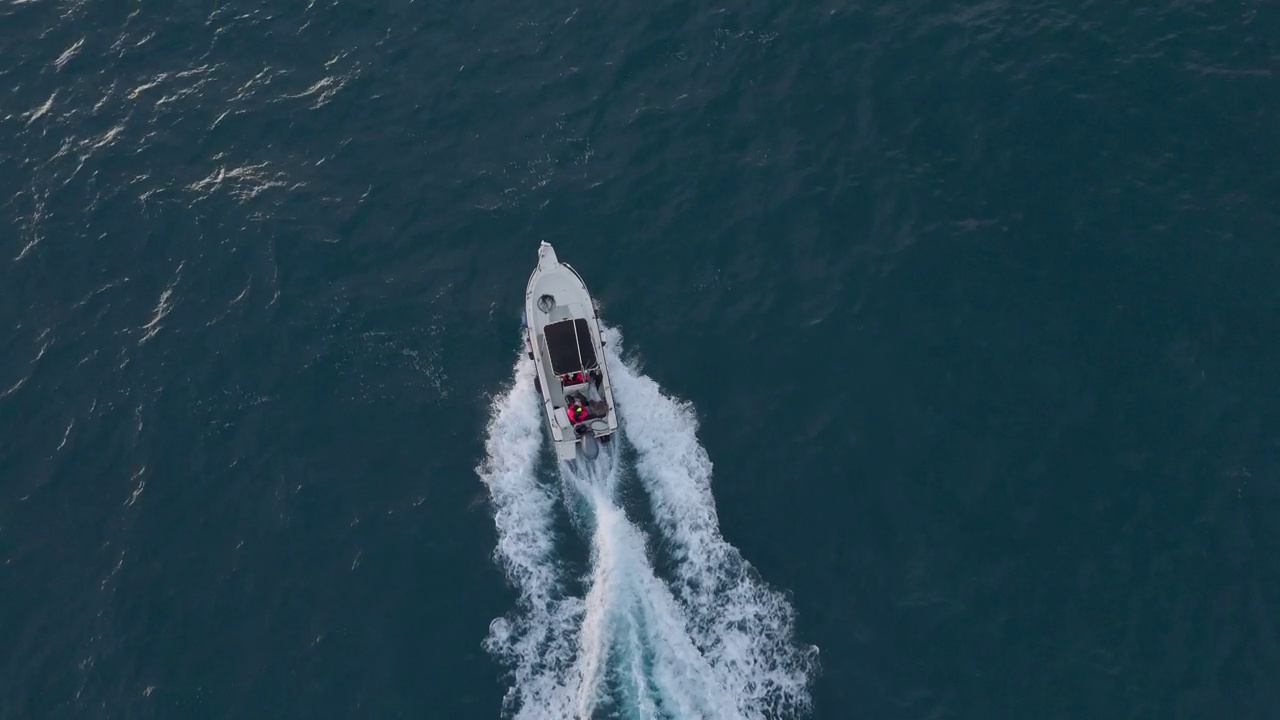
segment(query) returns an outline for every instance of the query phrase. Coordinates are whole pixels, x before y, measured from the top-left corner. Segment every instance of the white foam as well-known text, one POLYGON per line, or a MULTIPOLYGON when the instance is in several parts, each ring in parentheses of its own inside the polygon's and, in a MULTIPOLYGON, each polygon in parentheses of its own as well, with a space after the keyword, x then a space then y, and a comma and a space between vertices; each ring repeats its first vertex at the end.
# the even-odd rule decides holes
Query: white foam
POLYGON ((673 553, 676 566, 675 592, 686 614, 688 636, 713 669, 717 678, 744 718, 798 717, 810 708, 809 686, 817 667, 817 647, 798 645, 794 640, 794 611, 781 593, 767 586, 740 553, 721 537, 711 488, 712 462, 696 438, 697 420, 690 406, 665 395, 656 383, 623 361, 618 352, 622 336, 615 328, 605 330, 607 360, 628 443, 637 451, 636 469, 649 497, 656 524, 673 553))
POLYGON ((582 601, 564 595, 560 566, 556 559, 553 521, 556 500, 536 474, 543 439, 533 380, 533 364, 523 356, 516 364, 514 382, 507 392, 496 398, 486 440, 487 457, 477 471, 487 487, 494 507, 498 541, 495 557, 519 593, 518 608, 513 613, 492 623, 485 647, 507 662, 512 668, 514 682, 505 699, 505 709, 519 718, 530 720, 561 720, 571 716, 580 683, 573 678, 574 640, 582 613, 582 601))
POLYGON ((618 443, 585 467, 560 466, 560 489, 592 551, 585 598, 567 597, 554 534, 556 494, 536 473, 545 440, 530 360, 520 357, 511 389, 496 399, 486 441, 487 459, 478 470, 492 497, 498 534, 496 557, 519 592, 518 610, 494 622, 485 646, 512 667, 513 684, 506 698, 506 713, 527 720, 586 720, 604 712, 642 719, 775 720, 799 717, 809 706, 808 687, 816 667, 816 648, 798 646, 793 639, 794 613, 781 594, 767 587, 720 533, 710 488, 711 462, 696 438, 696 422, 690 408, 664 395, 655 383, 618 359, 619 333, 609 328, 608 363, 624 425, 623 441, 636 449, 636 470, 647 492, 658 529, 676 557, 675 583, 670 587, 655 574, 643 533, 616 503, 623 470, 618 443))
POLYGON ((686 634, 687 621, 672 593, 656 576, 648 556, 643 534, 614 502, 608 483, 600 484, 598 478, 565 469, 576 489, 584 495, 593 511, 592 566, 591 586, 587 598, 587 625, 583 628, 581 650, 595 672, 582 674, 593 689, 592 703, 580 705, 581 718, 591 717, 597 697, 609 690, 605 676, 600 671, 601 659, 614 658, 618 664, 613 673, 620 692, 617 701, 641 718, 697 718, 709 720, 736 720, 740 717, 715 670, 686 634))

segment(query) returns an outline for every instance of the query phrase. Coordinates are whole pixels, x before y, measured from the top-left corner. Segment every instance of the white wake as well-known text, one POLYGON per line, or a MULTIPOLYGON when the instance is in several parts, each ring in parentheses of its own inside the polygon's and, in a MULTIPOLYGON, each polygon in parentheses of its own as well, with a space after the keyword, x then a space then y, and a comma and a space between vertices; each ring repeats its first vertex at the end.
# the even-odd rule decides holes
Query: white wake
POLYGON ((721 536, 711 487, 712 463, 696 436, 697 420, 691 407, 664 394, 656 383, 620 358, 621 334, 615 329, 606 329, 606 360, 624 422, 627 442, 636 449, 638 472, 648 493, 656 524, 675 554, 677 579, 675 591, 689 615, 688 631, 693 642, 709 660, 717 678, 746 718, 790 717, 809 710, 809 685, 817 667, 817 647, 797 645, 794 640, 794 611, 783 594, 767 586, 741 554, 721 536))
POLYGON ((495 400, 486 443, 487 459, 478 470, 492 497, 498 534, 497 559, 520 594, 515 612, 494 622, 485 646, 511 668, 513 682, 506 699, 506 713, 519 719, 620 717, 641 719, 778 720, 802 716, 809 708, 808 688, 817 666, 817 648, 796 645, 793 638, 794 613, 784 597, 764 584, 736 550, 721 537, 710 487, 711 463, 696 439, 696 422, 688 407, 663 394, 658 386, 619 358, 620 334, 607 329, 609 368, 630 454, 617 443, 588 467, 559 466, 557 474, 568 508, 558 507, 553 480, 538 475, 546 441, 533 382, 533 363, 521 357, 510 389, 495 400), (643 530, 618 506, 620 478, 634 474, 642 483, 665 547, 672 551, 676 577, 670 586, 656 576, 643 530), (584 598, 568 596, 554 533, 556 519, 562 511, 575 516, 591 553, 584 598), (634 472, 624 466, 634 454, 634 472))
POLYGON ((486 438, 487 458, 477 471, 490 493, 498 535, 495 557, 519 593, 518 607, 510 616, 493 621, 485 646, 512 668, 514 682, 504 701, 508 710, 519 709, 519 718, 530 720, 561 720, 574 716, 574 708, 583 683, 573 672, 576 656, 575 641, 584 603, 565 594, 562 573, 556 557, 553 523, 556 498, 535 475, 544 440, 533 380, 533 362, 522 357, 516 365, 513 385, 495 400, 486 438))

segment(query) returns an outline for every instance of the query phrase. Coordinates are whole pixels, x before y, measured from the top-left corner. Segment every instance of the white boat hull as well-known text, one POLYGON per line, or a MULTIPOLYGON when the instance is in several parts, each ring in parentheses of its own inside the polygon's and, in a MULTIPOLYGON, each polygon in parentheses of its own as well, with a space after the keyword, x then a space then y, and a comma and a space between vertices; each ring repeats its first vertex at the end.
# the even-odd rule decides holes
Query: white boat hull
POLYGON ((580 457, 593 458, 599 453, 599 444, 608 444, 619 426, 595 304, 581 278, 571 266, 559 262, 551 245, 543 241, 539 247, 538 264, 529 279, 525 300, 525 344, 534 363, 544 418, 558 458, 569 463, 580 457), (568 407, 575 400, 589 409, 587 420, 576 422, 570 417, 568 407))

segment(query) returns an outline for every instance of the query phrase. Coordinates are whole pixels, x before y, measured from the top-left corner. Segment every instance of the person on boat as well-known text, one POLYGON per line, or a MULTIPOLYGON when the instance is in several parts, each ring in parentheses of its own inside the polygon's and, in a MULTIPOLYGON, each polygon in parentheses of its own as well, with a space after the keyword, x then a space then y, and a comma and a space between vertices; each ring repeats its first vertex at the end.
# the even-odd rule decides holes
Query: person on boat
POLYGON ((576 372, 565 375, 562 379, 565 386, 568 386, 582 383, 587 380, 583 372, 576 372))
POLYGON ((571 401, 566 410, 569 420, 575 425, 586 421, 589 417, 589 413, 587 408, 580 399, 576 398, 571 401))

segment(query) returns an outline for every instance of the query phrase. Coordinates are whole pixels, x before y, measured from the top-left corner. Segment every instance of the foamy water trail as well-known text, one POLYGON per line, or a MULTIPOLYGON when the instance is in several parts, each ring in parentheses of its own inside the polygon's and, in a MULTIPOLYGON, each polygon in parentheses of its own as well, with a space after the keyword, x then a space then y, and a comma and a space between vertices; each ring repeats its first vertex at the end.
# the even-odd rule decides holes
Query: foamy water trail
POLYGON ((487 457, 477 471, 487 487, 494 507, 498 541, 495 557, 519 593, 518 607, 512 614, 494 621, 484 645, 512 668, 513 684, 504 702, 507 712, 522 720, 561 720, 572 717, 584 684, 575 667, 575 640, 582 616, 583 601, 566 596, 556 551, 553 523, 556 501, 547 484, 538 480, 537 467, 544 440, 533 380, 533 363, 522 356, 516 365, 513 385, 495 400, 485 443, 487 457))
POLYGON ((741 554, 721 537, 711 488, 712 462, 696 438, 697 422, 691 407, 664 394, 658 384, 622 360, 618 351, 622 335, 612 327, 605 331, 607 361, 628 444, 636 449, 636 470, 649 495, 656 524, 673 553, 676 564, 675 594, 684 610, 688 637, 709 663, 714 676, 743 718, 796 718, 809 710, 809 687, 817 667, 817 647, 798 645, 794 639, 794 611, 781 593, 767 586, 741 554))
POLYGON ((495 556, 520 594, 517 611, 494 622, 485 646, 512 667, 513 685, 506 698, 506 714, 528 720, 611 717, 645 720, 781 720, 798 717, 809 708, 808 687, 816 667, 816 648, 798 646, 793 639, 793 612, 781 594, 765 585, 735 549, 720 536, 710 485, 711 462, 696 439, 696 422, 689 407, 666 396, 654 382, 620 360, 616 352, 621 336, 610 328, 607 360, 624 426, 623 438, 591 463, 580 466, 560 465, 560 493, 537 473, 545 438, 530 360, 520 358, 510 390, 496 398, 486 441, 487 458, 478 470, 492 497, 499 540, 495 556), (677 577, 671 586, 656 576, 644 533, 617 504, 620 479, 625 475, 619 445, 634 447, 637 473, 648 495, 657 527, 674 556, 677 577), (567 596, 553 531, 559 493, 591 552, 584 599, 567 596))
POLYGON ((712 667, 686 634, 687 621, 675 597, 654 573, 642 532, 613 501, 616 478, 580 473, 566 467, 562 470, 588 502, 593 511, 592 568, 581 646, 583 667, 580 674, 596 689, 589 702, 579 706, 579 717, 591 717, 601 696, 612 690, 626 717, 657 720, 662 718, 736 720, 741 717, 712 667), (613 668, 606 671, 604 664, 611 659, 613 668))

